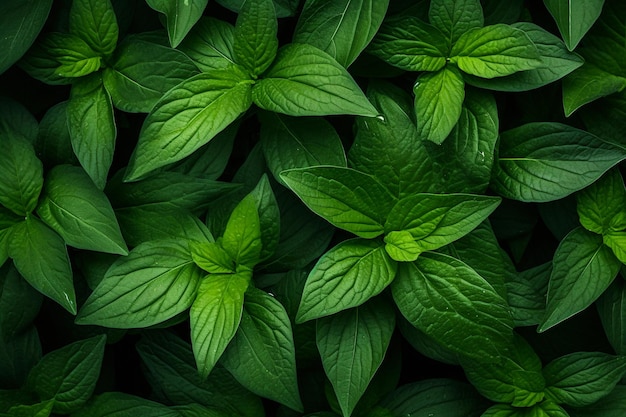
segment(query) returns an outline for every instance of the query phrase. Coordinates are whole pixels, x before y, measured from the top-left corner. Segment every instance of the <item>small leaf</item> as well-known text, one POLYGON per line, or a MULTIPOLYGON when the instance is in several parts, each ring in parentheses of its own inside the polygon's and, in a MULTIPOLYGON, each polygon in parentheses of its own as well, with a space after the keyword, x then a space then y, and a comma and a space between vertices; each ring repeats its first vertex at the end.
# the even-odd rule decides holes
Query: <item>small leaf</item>
POLYGON ((230 255, 219 243, 211 242, 203 242, 191 241, 189 243, 192 259, 197 266, 209 273, 214 274, 234 273, 236 270, 236 266, 234 261, 230 255))
POLYGON ((349 168, 324 166, 288 170, 281 173, 281 178, 303 201, 311 210, 334 225, 364 238, 373 238, 383 233, 383 224, 395 200, 389 193, 376 179, 371 176, 349 168))
POLYGON ((237 266, 243 265, 251 269, 259 262, 263 246, 260 221, 255 199, 252 195, 247 195, 235 208, 229 218, 220 244, 237 266))
POLYGON ((415 96, 415 109, 417 121, 417 128, 419 136, 422 140, 429 140, 437 144, 441 144, 451 132, 459 119, 465 94, 463 76, 454 66, 447 66, 435 72, 422 74, 417 80, 413 88, 415 96))
POLYGON ((235 335, 240 323, 243 312, 244 294, 251 280, 251 272, 245 271, 234 274, 211 275, 202 280, 196 298, 191 307, 190 314, 191 336, 192 344, 198 370, 201 377, 205 378, 209 375, 229 343, 235 335))
POLYGON ((524 31, 505 24, 497 24, 465 32, 453 46, 450 61, 458 65, 463 72, 485 78, 491 78, 509 75, 519 71, 530 70, 540 67, 542 63, 541 58, 535 45, 524 31))
POLYGON ((557 402, 575 407, 584 407, 592 404, 609 394, 626 372, 626 357, 611 355, 599 352, 578 352, 557 358, 546 365, 543 371, 546 379, 546 393, 557 402))
POLYGON ((568 234, 560 243, 554 256, 552 273, 548 290, 546 312, 543 320, 538 330, 542 332, 558 324, 591 305, 609 286, 618 273, 621 264, 608 247, 603 244, 601 237, 579 227, 568 234))
POLYGON ((167 29, 170 43, 173 48, 177 47, 182 41, 193 26, 201 17, 207 5, 208 0, 146 0, 147 4, 152 8, 157 11, 165 14, 167 22, 167 29))
POLYGON ((612 231, 618 231, 626 228, 625 210, 626 204, 626 188, 620 173, 617 169, 612 169, 597 181, 577 194, 577 210, 581 224, 589 231, 600 234, 607 234, 612 231))
POLYGON ((236 64, 233 51, 235 36, 235 30, 234 26, 227 22, 217 19, 209 17, 202 17, 193 28, 183 42, 179 45, 178 49, 192 59, 199 69, 206 72, 217 69, 224 69, 236 64))
POLYGON ((271 64, 276 56, 278 48, 278 40, 277 36, 278 24, 274 7, 272 0, 259 0, 255 1, 245 1, 239 13, 235 27, 233 49, 233 55, 237 63, 244 67, 255 77, 264 72, 271 64))
POLYGON ((484 21, 482 6, 479 0, 435 0, 431 2, 429 10, 429 21, 443 33, 445 34, 450 45, 454 44, 462 34, 471 30, 483 27, 484 21))
POLYGON ((357 238, 342 242, 324 254, 312 269, 307 279, 303 292, 296 320, 299 323, 325 316, 353 307, 357 307, 384 290, 395 277, 397 265, 386 253, 383 245, 379 242, 357 238))
POLYGON ((385 250, 393 260, 400 262, 413 262, 423 251, 419 244, 410 232, 406 230, 400 231, 392 231, 386 234, 384 238, 385 246, 385 250))
POLYGON ((594 0, 585 2, 562 0, 544 0, 545 5, 556 22, 560 32, 567 46, 570 51, 574 50, 580 41, 595 22, 600 15, 604 4, 604 0, 594 0))
POLYGON ((321 357, 325 372, 332 385, 344 416, 350 416, 382 362, 390 342, 395 325, 395 313, 391 306, 381 299, 374 299, 364 305, 340 312, 329 317, 320 318, 317 323, 316 341, 321 357))
POLYGON ((69 22, 70 33, 77 36, 88 44, 91 49, 103 57, 108 58, 113 54, 117 44, 119 30, 113 6, 109 0, 74 0, 70 9, 69 22))
POLYGON ((561 407, 557 404, 551 401, 544 401, 531 407, 525 408, 517 407, 507 404, 496 404, 486 410, 480 417, 569 417, 570 415, 561 407))
POLYGON ((376 110, 369 102, 350 74, 328 54, 310 45, 304 44, 289 44, 279 49, 276 58, 261 80, 254 87, 252 93, 254 102, 263 109, 294 116, 316 116, 349 114, 373 117, 377 115, 376 110))
POLYGON ((574 112, 584 105, 603 97, 622 91, 626 86, 626 77, 612 74, 596 66, 591 62, 587 61, 584 65, 573 72, 563 80, 563 106, 566 117, 571 116, 574 112))

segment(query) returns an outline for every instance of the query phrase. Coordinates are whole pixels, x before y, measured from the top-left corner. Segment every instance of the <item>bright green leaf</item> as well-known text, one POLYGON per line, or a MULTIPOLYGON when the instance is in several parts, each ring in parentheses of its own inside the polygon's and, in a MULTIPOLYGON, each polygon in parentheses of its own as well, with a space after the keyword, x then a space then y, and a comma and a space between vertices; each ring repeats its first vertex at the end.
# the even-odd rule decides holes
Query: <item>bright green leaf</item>
POLYGON ((116 47, 118 38, 119 30, 114 10, 110 0, 73 0, 70 10, 69 21, 69 29, 71 34, 75 35, 87 43, 91 49, 103 57, 108 58, 112 55, 116 47))
POLYGON ((577 193, 577 210, 581 224, 589 231, 600 234, 604 234, 614 231, 618 231, 626 228, 626 189, 621 175, 617 169, 612 169, 597 181, 588 187, 577 193))
POLYGON ((223 69, 235 64, 234 54, 233 50, 235 35, 235 30, 234 26, 227 22, 209 17, 202 17, 178 48, 193 60, 196 65, 203 71, 208 71, 216 69, 223 69))
POLYGON ((146 0, 147 4, 152 8, 157 11, 165 14, 167 22, 167 30, 171 46, 175 47, 179 45, 193 26, 201 17, 207 5, 208 0, 146 0))
POLYGON ((429 21, 443 33, 445 34, 450 45, 454 44, 462 34, 472 29, 476 29, 481 28, 484 24, 483 10, 479 0, 434 0, 430 2, 429 15, 429 21))
POLYGON ((272 0, 259 0, 255 1, 245 1, 239 14, 235 27, 233 49, 233 55, 236 62, 246 69, 255 77, 264 72, 271 64, 276 56, 278 48, 278 40, 277 36, 278 24, 274 7, 272 0))
POLYGON ((228 220, 222 239, 220 243, 222 247, 229 255, 236 265, 241 265, 252 268, 259 262, 263 246, 259 214, 254 196, 248 195, 235 207, 228 220))
POLYGON ((569 417, 569 414, 561 407, 557 404, 551 401, 545 401, 528 408, 517 407, 507 404, 496 404, 486 410, 480 417, 569 417))
POLYGON ((400 231, 392 231, 386 234, 384 238, 385 246, 385 250, 393 260, 400 262, 410 262, 415 260, 423 251, 419 244, 410 232, 406 230, 400 231))
POLYGON ((569 50, 574 50, 580 41, 595 22, 600 15, 604 4, 604 0, 581 1, 579 0, 544 0, 545 5, 556 22, 560 32, 569 50))
POLYGON ((236 264, 228 252, 222 247, 220 243, 212 242, 203 242, 191 241, 189 243, 192 259, 197 266, 209 273, 214 274, 234 273, 236 270, 236 264))
POLYGON ((21 404, 10 408, 8 416, 13 417, 46 417, 50 416, 53 409, 54 404, 55 404, 54 400, 48 400, 37 403, 31 404, 21 404))

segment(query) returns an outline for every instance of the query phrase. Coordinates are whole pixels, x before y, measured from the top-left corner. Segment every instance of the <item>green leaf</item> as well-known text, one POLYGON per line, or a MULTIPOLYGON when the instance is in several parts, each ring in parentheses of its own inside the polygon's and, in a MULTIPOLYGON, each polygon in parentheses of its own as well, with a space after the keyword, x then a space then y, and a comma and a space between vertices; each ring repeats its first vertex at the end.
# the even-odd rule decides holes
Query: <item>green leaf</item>
POLYGON ((626 228, 626 212, 624 209, 626 206, 626 188, 620 172, 616 169, 612 169, 597 181, 588 187, 577 193, 577 210, 581 224, 589 231, 600 234, 607 234, 612 231, 618 231, 626 228))
POLYGON ((114 10, 110 0, 74 0, 70 9, 69 22, 70 33, 76 35, 88 44, 91 49, 103 57, 108 58, 113 54, 117 44, 119 30, 114 10))
POLYGON ((373 238, 383 233, 383 224, 395 200, 389 193, 374 177, 349 168, 324 166, 288 170, 281 173, 282 180, 290 189, 296 193, 311 210, 334 225, 364 238, 373 238))
POLYGON ((0 338, 7 340, 23 332, 26 332, 32 325, 40 310, 42 298, 40 294, 36 291, 23 279, 15 268, 10 262, 0 268, 0 311, 2 314, 0 317, 0 338))
POLYGON ((543 65, 534 69, 517 72, 507 76, 487 79, 469 75, 465 76, 465 81, 469 84, 479 87, 493 90, 514 92, 525 91, 541 87, 561 79, 583 65, 584 59, 579 55, 569 51, 562 40, 541 27, 529 22, 517 22, 510 26, 524 31, 536 46, 543 65))
POLYGON ((568 117, 581 107, 600 98, 622 91, 626 86, 626 77, 621 75, 614 75, 594 65, 594 63, 587 61, 585 64, 567 76, 563 81, 563 106, 565 114, 568 117))
POLYGON ((607 142, 594 135, 569 126, 557 123, 530 123, 502 133, 500 140, 499 154, 492 179, 491 187, 503 197, 529 202, 546 202, 560 199, 593 183, 605 172, 626 157, 626 151, 619 145, 607 142))
POLYGON ((464 88, 465 84, 461 73, 454 66, 446 66, 436 72, 422 74, 417 80, 413 88, 415 96, 415 109, 417 121, 417 128, 419 136, 422 140, 429 140, 437 144, 441 144, 451 132, 459 119, 465 94, 464 88))
POLYGON ((138 36, 131 36, 126 38, 117 49, 110 68, 105 69, 103 76, 104 85, 116 107, 127 112, 149 112, 160 98, 169 90, 183 81, 199 73, 192 61, 179 51, 151 42, 146 41, 138 36))
POLYGON ((449 55, 450 45, 445 35, 437 28, 413 16, 402 16, 388 19, 381 27, 368 48, 368 52, 388 63, 398 68, 409 71, 438 71, 446 65, 446 60, 449 55))
POLYGON ((105 348, 106 336, 100 335, 72 343, 45 355, 42 359, 31 371, 28 378, 27 386, 45 400, 54 399, 53 412, 63 414, 68 414, 76 411, 84 406, 93 393, 99 376, 105 348))
POLYGON ((50 416, 55 403, 52 399, 38 403, 32 404, 22 404, 14 406, 9 409, 9 416, 14 417, 46 417, 50 416))
POLYGON ((385 233, 396 231, 409 231, 421 252, 437 249, 455 241, 471 231, 490 215, 500 203, 500 199, 496 197, 466 194, 429 194, 421 193, 406 197, 398 202, 389 213, 385 226, 385 233))
POLYGON ((145 0, 150 7, 159 12, 165 14, 167 22, 167 30, 171 46, 175 47, 179 45, 194 25, 201 17, 209 0, 145 0))
POLYGON ((236 273, 236 266, 235 262, 227 251, 222 246, 220 243, 212 242, 202 242, 192 241, 188 243, 194 263, 208 273, 213 274, 236 273))
POLYGON ((33 146, 23 136, 12 133, 2 133, 0 137, 0 204, 9 209, 17 215, 24 216, 31 212, 35 209, 43 184, 43 165, 36 155, 33 146))
POLYGON ((52 166, 71 163, 69 164, 78 165, 79 163, 72 148, 67 119, 67 101, 63 101, 53 106, 46 112, 41 120, 39 127, 39 132, 35 144, 35 150, 38 156, 46 166, 52 166))
POLYGON ((463 72, 485 78, 491 78, 509 75, 519 71, 530 70, 540 67, 542 62, 536 46, 524 31, 505 24, 497 24, 471 30, 462 34, 452 48, 450 61, 458 65, 463 72))
POLYGON ((59 77, 66 78, 78 78, 92 73, 99 70, 102 64, 102 57, 97 52, 93 51, 85 41, 76 35, 68 33, 50 32, 31 49, 25 58, 25 69, 34 77, 46 83, 55 84, 65 83, 58 79, 59 77))
POLYGON ((547 364, 543 370, 546 381, 546 393, 557 402, 575 407, 584 407, 594 403, 610 393, 626 372, 626 357, 611 355, 599 352, 577 352, 560 357, 547 364))
POLYGON ((480 417, 569 417, 569 414, 561 407, 557 404, 551 401, 545 401, 528 408, 523 408, 517 407, 507 404, 497 404, 491 407, 484 412, 480 417))
POLYGON ((604 0, 594 0, 585 2, 562 0, 544 0, 544 4, 556 22, 562 37, 569 50, 574 50, 580 41, 595 22, 601 14, 604 0))
POLYGON ((245 295, 244 307, 239 327, 224 354, 222 360, 224 366, 242 385, 258 395, 271 399, 287 406, 292 409, 302 411, 303 407, 300 399, 296 374, 296 357, 290 320, 285 309, 279 301, 263 291, 253 288, 249 288, 245 295))
POLYGON ((250 193, 255 201, 258 214, 262 245, 259 259, 262 261, 267 259, 274 254, 280 238, 280 209, 267 174, 263 175, 255 187, 250 193))
POLYGON ((0 96, 0 135, 10 135, 21 136, 29 142, 35 145, 39 131, 38 121, 24 105, 14 99, 4 96, 0 96))
POLYGON ((235 27, 233 49, 233 54, 235 61, 250 72, 253 77, 260 75, 270 66, 276 56, 278 48, 278 40, 277 36, 278 26, 273 0, 258 0, 256 1, 245 1, 239 13, 235 27))
POLYGON ((52 0, 43 0, 45 1, 33 0, 26 1, 20 0, 10 0, 2 3, 0 7, 0 16, 2 16, 2 24, 0 24, 0 49, 6 52, 0 58, 0 75, 8 69, 21 58, 24 53, 30 48, 46 21, 52 6, 52 0))
POLYGON ((199 69, 206 72, 216 69, 222 69, 227 68, 235 64, 234 54, 233 49, 235 37, 235 30, 234 26, 227 22, 217 19, 209 17, 201 18, 178 48, 193 60, 199 69))
POLYGON ((358 307, 318 320, 317 325, 316 339, 325 372, 332 385, 344 416, 350 416, 357 403, 362 396, 382 362, 390 342, 395 325, 395 313, 392 307, 381 299, 374 299, 369 302, 358 307))
POLYGON ((84 303, 75 321, 79 324, 93 324, 114 328, 135 328, 146 327, 160 323, 188 309, 194 301, 199 283, 204 274, 193 262, 186 241, 173 239, 148 242, 141 244, 132 250, 128 256, 120 258, 109 268, 103 279, 84 303))
POLYGON ((76 81, 73 85, 69 102, 67 108, 68 125, 73 149, 80 163, 99 189, 103 189, 106 183, 110 167, 112 163, 117 132, 111 97, 104 87, 101 74, 96 75, 76 81))
POLYGON ((278 50, 276 58, 263 77, 254 87, 252 93, 254 102, 263 109, 294 116, 316 116, 349 114, 373 117, 377 115, 377 111, 369 102, 350 74, 327 53, 307 44, 288 44, 278 50))
POLYGON ((399 262, 410 262, 415 260, 423 250, 410 232, 406 230, 400 231, 392 231, 386 234, 384 238, 385 246, 385 250, 392 259, 399 262))
POLYGON ((240 68, 234 66, 227 69, 201 73, 183 82, 165 94, 152 110, 144 122, 139 137, 139 141, 131 157, 125 180, 130 181, 139 179, 155 169, 180 160, 208 142, 251 106, 251 82, 240 68))
POLYGON ((346 166, 346 158, 341 139, 332 125, 322 117, 308 118, 295 118, 276 113, 262 112, 261 117, 261 138, 265 159, 275 179, 282 182, 279 174, 286 169, 301 168, 319 165, 346 166))
POLYGON ((20 274, 36 289, 46 296, 54 300, 72 314, 76 314, 76 302, 72 279, 72 271, 66 247, 63 239, 37 218, 29 216, 21 223, 13 227, 9 249, 9 255, 13 260, 20 274))
POLYGON ((73 417, 130 417, 134 416, 151 417, 179 417, 182 415, 177 411, 159 403, 128 394, 119 392, 107 392, 97 396, 83 408, 77 412, 73 414, 73 417))
POLYGON ((229 372, 219 365, 214 368, 208 379, 201 379, 198 373, 191 345, 169 331, 146 332, 136 346, 140 356, 147 369, 147 376, 156 400, 168 404, 186 404, 195 403, 208 407, 225 410, 237 416, 252 417, 264 415, 260 398, 243 388, 232 376, 229 372))
POLYGON ((617 385, 610 394, 607 395, 593 404, 582 408, 577 408, 569 409, 569 413, 571 417, 621 417, 624 409, 626 406, 626 388, 622 385, 617 385))
POLYGON ((616 279, 596 302, 596 305, 604 331, 611 345, 616 353, 623 355, 626 351, 626 324, 625 320, 626 316, 626 280, 616 279))
POLYGON ((548 290, 546 312, 543 320, 538 330, 542 332, 563 321, 591 305, 609 286, 618 273, 621 264, 608 247, 603 244, 601 237, 578 227, 567 235, 560 243, 554 256, 552 273, 548 290))
POLYGON ((483 27, 484 21, 482 6, 479 0, 435 0, 430 3, 429 14, 429 21, 443 33, 444 33, 450 45, 454 44, 462 34, 471 30, 483 27))
POLYGON ((94 184, 81 168, 64 165, 53 168, 48 174, 41 202, 38 207, 37 212, 41 219, 61 236, 68 245, 83 249, 123 255, 127 254, 128 250, 124 241, 113 210, 105 194, 96 188, 94 184))
POLYGON ((220 244, 237 266, 242 265, 252 269, 260 260, 263 247, 259 214, 254 196, 248 194, 235 208, 229 218, 220 244))
POLYGON ((508 403, 516 407, 530 407, 544 399, 545 382, 542 373, 542 364, 540 359, 529 344, 520 336, 516 336, 513 349, 506 354, 499 363, 487 364, 469 360, 462 360, 463 368, 467 377, 473 386, 484 396, 494 402, 508 403))
POLYGON ((347 67, 352 64, 363 50, 370 42, 376 33, 386 13, 389 1, 359 0, 355 1, 351 0, 334 1, 324 0, 307 0, 300 14, 294 35, 293 42, 310 44, 328 53, 343 66, 347 67))
POLYGON ((307 279, 303 292, 296 320, 299 323, 333 314, 360 305, 381 292, 389 285, 396 275, 397 264, 387 255, 381 242, 355 238, 343 242, 334 247, 323 255, 312 269, 307 279))
POLYGON ((209 375, 229 343, 233 339, 240 324, 243 312, 244 294, 251 280, 251 272, 245 271, 240 273, 211 275, 202 280, 196 298, 191 307, 190 314, 191 336, 192 344, 198 370, 201 377, 205 378, 209 375))
POLYGON ((447 348, 459 354, 484 362, 494 362, 511 346, 513 335, 512 331, 513 325, 506 301, 499 295, 487 281, 462 262, 445 255, 434 253, 423 253, 414 263, 401 263, 398 267, 397 275, 391 286, 393 297, 400 310, 410 323, 447 348))

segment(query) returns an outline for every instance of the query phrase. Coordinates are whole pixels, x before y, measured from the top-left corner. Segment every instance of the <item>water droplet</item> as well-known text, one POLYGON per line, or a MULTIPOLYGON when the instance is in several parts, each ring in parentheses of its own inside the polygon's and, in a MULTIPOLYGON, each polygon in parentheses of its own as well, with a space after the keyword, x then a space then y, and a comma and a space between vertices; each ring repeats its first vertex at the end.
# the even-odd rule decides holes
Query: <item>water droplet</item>
POLYGON ((484 164, 485 160, 485 152, 483 151, 479 151, 476 156, 475 163, 478 164, 484 164))
POLYGON ((386 121, 384 115, 380 114, 376 116, 376 119, 381 120, 379 121, 384 122, 386 121))

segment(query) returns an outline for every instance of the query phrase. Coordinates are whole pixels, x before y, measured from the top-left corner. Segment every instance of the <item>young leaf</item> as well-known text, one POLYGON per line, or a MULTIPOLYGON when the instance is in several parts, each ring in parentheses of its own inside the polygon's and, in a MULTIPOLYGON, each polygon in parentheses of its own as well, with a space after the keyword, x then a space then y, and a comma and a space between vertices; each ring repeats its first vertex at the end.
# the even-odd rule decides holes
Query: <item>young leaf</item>
POLYGON ((235 37, 235 28, 229 23, 209 17, 202 17, 180 45, 178 49, 191 58, 199 69, 206 72, 216 69, 224 69, 236 64, 233 49, 235 37))
POLYGON ((480 417, 569 417, 570 415, 561 407, 557 404, 551 401, 544 401, 531 407, 525 408, 517 407, 507 404, 496 404, 486 410, 480 417))
POLYGON ((78 159, 85 170, 99 189, 103 189, 106 183, 110 167, 112 163, 117 133, 111 97, 104 87, 101 74, 97 74, 91 77, 78 80, 73 85, 69 102, 67 108, 68 125, 73 149, 78 159))
POLYGON ((585 2, 561 0, 544 0, 544 4, 556 22, 562 37, 570 51, 574 50, 580 41, 595 22, 601 14, 604 0, 593 0, 589 2, 585 2))
POLYGON ((626 372, 626 356, 615 356, 599 352, 579 352, 566 355, 556 359, 547 364, 543 371, 546 381, 546 394, 551 397, 557 402, 575 407, 583 407, 594 403, 610 393, 626 372))
POLYGON ((364 238, 373 238, 383 233, 383 224, 395 200, 389 193, 374 177, 349 168, 322 166, 284 171, 281 175, 283 182, 298 195, 311 210, 334 225, 364 238))
POLYGON ((174 48, 179 45, 194 25, 201 17, 207 5, 208 0, 186 0, 182 2, 178 0, 146 0, 147 4, 152 8, 157 11, 165 14, 167 22, 167 30, 171 46, 174 48))
POLYGON ((344 67, 350 66, 372 39, 380 26, 387 10, 389 0, 378 1, 370 0, 344 0, 340 1, 320 0, 307 0, 300 15, 294 35, 293 42, 310 44, 326 52, 344 67))
POLYGON ((385 226, 385 233, 396 231, 409 231, 421 252, 437 249, 450 243, 462 237, 481 223, 493 212, 500 202, 500 198, 480 195, 460 194, 417 194, 403 198, 389 212, 385 226))
POLYGON ((227 69, 201 73, 183 82, 165 94, 152 110, 144 122, 139 137, 139 141, 131 157, 125 180, 130 181, 139 179, 155 169, 184 158, 209 141, 251 106, 251 81, 243 71, 234 66, 227 69))
POLYGON ((626 189, 620 173, 618 169, 612 169, 597 181, 577 194, 577 210, 581 224, 589 231, 600 234, 605 234, 611 231, 618 231, 626 228, 625 208, 626 206, 626 189))
POLYGON ((303 292, 296 320, 299 323, 333 314, 360 305, 381 292, 389 285, 396 275, 397 264, 388 256, 380 242, 356 238, 342 242, 324 254, 312 269, 307 279, 303 292))
POLYGON ((236 62, 246 69, 255 77, 264 72, 271 64, 276 56, 278 48, 278 40, 277 36, 278 24, 274 7, 272 0, 258 0, 256 1, 245 1, 237 19, 234 35, 233 54, 236 62))
POLYGON ((429 21, 443 33, 444 33, 450 45, 454 44, 462 34, 471 30, 481 28, 484 24, 483 10, 479 0, 435 0, 431 2, 429 10, 429 21))
POLYGON ((220 244, 237 266, 242 265, 252 269, 260 260, 263 247, 259 214, 254 196, 248 194, 235 208, 229 218, 220 244))
POLYGON ((386 62, 398 68, 409 71, 438 71, 446 65, 446 59, 449 55, 450 45, 444 34, 437 28, 428 24, 413 16, 402 16, 395 18, 389 19, 383 24, 367 50, 372 54, 386 62))
POLYGON ((78 324, 94 324, 114 328, 135 328, 146 327, 160 323, 188 309, 194 301, 199 282, 204 274, 193 262, 186 241, 172 239, 142 243, 132 250, 128 256, 120 258, 109 268, 103 279, 83 305, 75 321, 78 324))
POLYGON ((235 262, 227 251, 222 247, 220 243, 212 242, 203 242, 191 241, 189 244, 192 258, 195 264, 210 274, 236 273, 236 266, 235 262))
POLYGON ((395 311, 383 299, 372 299, 371 301, 358 307, 340 312, 329 317, 320 318, 317 323, 316 341, 321 357, 325 372, 332 385, 344 416, 350 416, 382 362, 390 342, 395 325, 395 311))
POLYGON ((301 411, 303 407, 300 399, 296 374, 296 358, 290 320, 284 307, 273 297, 263 291, 253 288, 249 288, 245 295, 244 309, 238 330, 225 351, 222 360, 223 366, 244 386, 256 394, 283 404, 292 409, 301 411))
POLYGON ((11 240, 9 244, 9 255, 13 260, 18 271, 32 286, 43 294, 57 302, 72 314, 76 314, 76 302, 72 279, 72 270, 64 240, 36 217, 28 216, 23 222, 13 227, 11 234, 11 240))
POLYGON ((415 96, 415 110, 419 137, 423 140, 429 140, 440 145, 450 133, 460 117, 463 102, 465 95, 463 78, 459 70, 452 66, 446 66, 436 72, 422 74, 417 80, 413 88, 415 96))
POLYGON ((240 273, 210 275, 202 280, 195 299, 190 311, 191 339, 197 366, 201 378, 207 378, 229 343, 235 335, 240 323, 243 312, 244 294, 251 280, 251 272, 245 271, 240 273))
POLYGON ((423 253, 414 263, 401 263, 398 267, 397 275, 391 286, 393 297, 400 310, 410 323, 453 352, 484 362, 494 362, 510 347, 513 337, 513 323, 506 302, 487 281, 462 262, 445 255, 434 253, 423 253))
POLYGON ((463 72, 485 78, 491 78, 509 75, 519 71, 531 70, 541 66, 542 62, 536 46, 524 31, 505 24, 489 25, 479 29, 471 30, 462 34, 452 48, 450 61, 458 65, 463 72))
POLYGON ((88 44, 90 48, 104 58, 110 58, 116 48, 119 30, 114 10, 110 0, 74 0, 70 9, 69 22, 70 33, 76 35, 88 44))
POLYGON ((593 303, 609 286, 618 273, 621 264, 608 247, 603 244, 602 238, 579 227, 568 234, 560 243, 554 256, 552 273, 548 290, 546 312, 543 320, 539 328, 540 332, 544 331, 583 310, 593 303))
POLYGON ((50 171, 46 180, 42 201, 38 207, 37 212, 41 219, 60 235, 68 245, 83 249, 125 255, 128 251, 112 208, 105 194, 96 188, 94 184, 81 168, 61 164, 50 171))
POLYGON ((106 339, 105 334, 78 341, 46 354, 42 359, 30 372, 27 383, 28 388, 37 393, 44 400, 53 399, 54 403, 53 412, 61 414, 68 414, 76 411, 83 407, 94 391, 99 375, 104 352, 106 339))
POLYGON ((44 182, 43 173, 43 165, 36 155, 32 144, 20 135, 12 133, 3 133, 0 138, 0 204, 6 207, 17 215, 24 216, 31 212, 35 209, 44 182))
POLYGON ((497 192, 505 197, 522 201, 546 202, 560 199, 591 184, 614 165, 626 158, 626 150, 618 144, 609 143, 594 135, 572 127, 557 123, 530 123, 502 133, 500 141, 499 153, 494 170, 491 186, 497 192))
POLYGON ((369 102, 359 87, 349 73, 327 53, 307 44, 289 44, 279 49, 276 58, 263 77, 254 87, 252 93, 254 102, 263 109, 295 116, 317 116, 346 114, 373 117, 377 115, 377 111, 369 102))
POLYGON ((160 98, 169 90, 183 81, 199 73, 192 61, 179 51, 145 40, 138 36, 130 36, 125 39, 117 49, 110 67, 106 68, 103 73, 103 79, 104 85, 116 107, 127 112, 149 112, 160 98))
POLYGON ((419 244, 410 232, 406 230, 400 231, 392 231, 386 234, 384 238, 385 246, 385 250, 392 259, 399 262, 410 262, 415 260, 423 251, 419 244))

